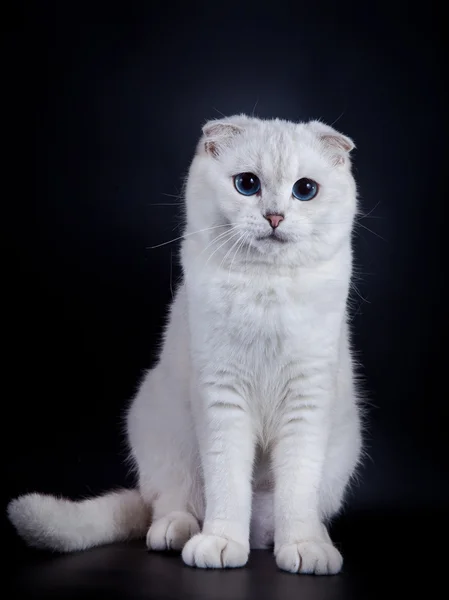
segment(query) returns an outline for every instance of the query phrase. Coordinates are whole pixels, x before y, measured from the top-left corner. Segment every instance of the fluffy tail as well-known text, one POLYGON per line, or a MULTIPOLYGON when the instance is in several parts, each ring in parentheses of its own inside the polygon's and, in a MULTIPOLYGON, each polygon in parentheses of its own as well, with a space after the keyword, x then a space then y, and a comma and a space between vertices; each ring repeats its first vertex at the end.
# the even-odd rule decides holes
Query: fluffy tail
POLYGON ((63 552, 83 550, 95 546, 128 539, 144 537, 150 523, 150 512, 137 490, 124 490, 76 502, 47 495, 29 494, 21 496, 10 502, 7 509, 8 517, 21 537, 31 546, 63 552))

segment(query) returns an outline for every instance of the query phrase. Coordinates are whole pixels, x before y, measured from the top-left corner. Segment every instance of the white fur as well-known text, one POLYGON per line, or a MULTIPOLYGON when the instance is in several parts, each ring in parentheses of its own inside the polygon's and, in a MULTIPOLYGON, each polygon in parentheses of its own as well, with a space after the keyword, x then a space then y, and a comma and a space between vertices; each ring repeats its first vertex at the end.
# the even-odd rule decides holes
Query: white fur
POLYGON ((359 460, 361 448, 360 419, 356 396, 346 315, 352 261, 351 234, 356 207, 356 190, 349 158, 352 141, 320 122, 296 124, 278 120, 265 121, 241 115, 206 124, 191 167, 186 188, 186 226, 182 250, 184 279, 175 296, 158 364, 146 375, 127 415, 129 442, 138 471, 140 500, 131 492, 76 504, 35 495, 23 496, 9 505, 9 516, 21 535, 32 544, 63 550, 79 549, 131 535, 144 535, 147 518, 145 506, 152 508, 153 520, 146 541, 152 550, 181 549, 185 563, 199 567, 236 567, 246 564, 250 547, 274 547, 278 567, 293 572, 325 574, 339 572, 343 560, 329 538, 325 524, 342 506, 345 490, 359 460), (261 180, 261 195, 240 196, 233 184, 234 174, 253 171, 261 180), (303 176, 319 182, 319 194, 310 202, 300 202, 292 196, 292 185, 303 176), (261 238, 272 232, 264 212, 281 213, 285 216, 278 229, 285 242, 261 238))
POLYGON ((150 522, 150 511, 137 490, 124 490, 119 492, 113 492, 96 498, 75 502, 47 495, 29 494, 11 501, 8 507, 8 516, 21 535, 31 546, 66 552, 86 549, 95 544, 99 545, 140 536, 150 522))

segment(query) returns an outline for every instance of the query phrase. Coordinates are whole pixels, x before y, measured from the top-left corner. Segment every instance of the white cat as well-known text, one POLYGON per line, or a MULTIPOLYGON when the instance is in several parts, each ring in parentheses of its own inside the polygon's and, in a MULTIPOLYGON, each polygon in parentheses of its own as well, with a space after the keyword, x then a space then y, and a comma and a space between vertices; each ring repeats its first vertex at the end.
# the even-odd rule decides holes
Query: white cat
POLYGON ((127 428, 132 456, 138 470, 139 488, 77 502, 32 493, 11 501, 7 514, 22 537, 31 545, 68 552, 146 534, 149 550, 181 549, 185 564, 200 567, 240 567, 247 562, 249 549, 273 546, 278 567, 291 572, 333 574, 341 569, 342 557, 332 543, 324 523, 338 512, 361 453, 361 427, 351 359, 346 310, 352 265, 351 233, 356 210, 356 192, 349 155, 354 145, 350 139, 318 121, 297 124, 280 120, 261 120, 241 115, 206 123, 190 169, 186 189, 186 225, 182 246, 183 281, 174 298, 158 364, 148 372, 127 414, 127 428))

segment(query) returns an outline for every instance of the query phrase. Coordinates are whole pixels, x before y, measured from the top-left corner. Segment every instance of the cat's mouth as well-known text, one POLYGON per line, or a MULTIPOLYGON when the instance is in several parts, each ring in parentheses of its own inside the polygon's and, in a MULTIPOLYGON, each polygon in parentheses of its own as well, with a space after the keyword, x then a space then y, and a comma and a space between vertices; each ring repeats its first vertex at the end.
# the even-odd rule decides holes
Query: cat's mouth
POLYGON ((270 233, 270 234, 256 238, 258 242, 259 241, 265 241, 277 243, 287 243, 288 239, 281 233, 280 233, 275 230, 270 233))

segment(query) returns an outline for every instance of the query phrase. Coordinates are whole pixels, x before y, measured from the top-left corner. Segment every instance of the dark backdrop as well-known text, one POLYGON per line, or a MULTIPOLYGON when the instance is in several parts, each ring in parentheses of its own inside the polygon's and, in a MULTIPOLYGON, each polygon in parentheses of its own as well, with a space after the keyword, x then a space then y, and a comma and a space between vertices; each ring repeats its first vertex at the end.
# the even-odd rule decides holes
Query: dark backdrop
POLYGON ((448 137, 444 16, 429 2, 417 8, 390 3, 304 2, 286 3, 190 2, 122 2, 119 6, 97 2, 19 2, 3 23, 3 151, 6 155, 2 193, 4 258, 3 321, 4 391, 2 406, 4 500, 27 491, 49 492, 79 497, 132 482, 125 469, 121 418, 143 372, 154 359, 172 288, 178 279, 177 242, 155 249, 148 248, 180 235, 179 192, 204 120, 239 112, 297 120, 322 117, 356 140, 354 163, 363 214, 355 233, 356 273, 352 315, 356 347, 369 405, 368 457, 348 510, 436 509, 448 506, 447 457, 447 390, 446 225, 448 137))

